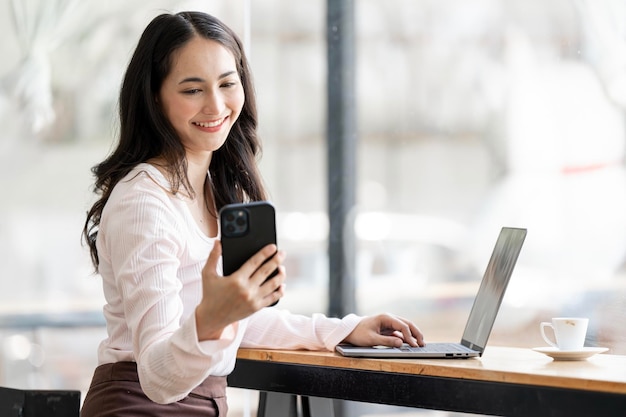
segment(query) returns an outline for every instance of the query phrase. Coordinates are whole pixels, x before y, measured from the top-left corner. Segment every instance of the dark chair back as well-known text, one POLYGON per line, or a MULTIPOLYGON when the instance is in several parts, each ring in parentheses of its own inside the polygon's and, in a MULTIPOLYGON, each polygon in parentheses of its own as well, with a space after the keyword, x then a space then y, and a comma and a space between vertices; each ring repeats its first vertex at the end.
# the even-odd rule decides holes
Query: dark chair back
POLYGON ((80 411, 80 400, 81 392, 72 390, 25 390, 2 387, 0 387, 0 416, 5 417, 79 417, 80 411))

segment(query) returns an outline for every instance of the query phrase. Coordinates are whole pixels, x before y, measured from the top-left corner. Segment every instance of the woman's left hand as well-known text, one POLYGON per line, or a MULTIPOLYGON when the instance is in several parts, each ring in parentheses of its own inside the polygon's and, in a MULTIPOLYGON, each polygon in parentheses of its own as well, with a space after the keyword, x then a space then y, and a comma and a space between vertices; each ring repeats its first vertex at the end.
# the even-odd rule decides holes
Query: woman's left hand
POLYGON ((424 339, 423 335, 419 329, 412 321, 390 314, 382 314, 378 315, 365 317, 343 341, 356 346, 374 346, 378 345, 394 347, 400 347, 404 342, 414 347, 419 346, 424 346, 424 339))

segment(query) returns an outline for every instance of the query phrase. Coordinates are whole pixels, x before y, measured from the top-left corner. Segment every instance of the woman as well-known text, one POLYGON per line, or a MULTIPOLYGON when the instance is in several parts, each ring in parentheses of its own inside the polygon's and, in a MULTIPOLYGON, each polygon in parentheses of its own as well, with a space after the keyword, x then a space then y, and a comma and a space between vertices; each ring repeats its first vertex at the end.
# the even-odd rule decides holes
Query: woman
POLYGON ((262 200, 267 198, 255 163, 260 146, 257 136, 257 114, 251 76, 240 40, 233 31, 211 15, 195 12, 158 15, 145 29, 128 67, 120 93, 120 139, 115 151, 94 169, 96 190, 101 196, 88 213, 83 233, 97 271, 102 275, 108 336, 98 349, 99 362, 81 412, 82 417, 105 416, 226 415, 226 375, 233 370, 238 346, 331 350, 342 341, 360 345, 423 345, 423 335, 412 322, 390 315, 360 317, 349 315, 340 320, 319 314, 307 317, 268 307, 284 295, 284 253, 269 244, 230 276, 222 277, 216 212, 227 203, 262 200), (278 268, 278 275, 266 280, 278 268))

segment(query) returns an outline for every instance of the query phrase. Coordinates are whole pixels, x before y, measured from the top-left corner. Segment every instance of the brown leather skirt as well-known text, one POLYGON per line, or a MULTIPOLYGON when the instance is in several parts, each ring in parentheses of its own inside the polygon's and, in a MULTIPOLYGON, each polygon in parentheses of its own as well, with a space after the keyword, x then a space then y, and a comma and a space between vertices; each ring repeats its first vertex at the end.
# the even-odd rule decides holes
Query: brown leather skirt
POLYGON ((226 377, 209 377, 185 398, 177 402, 169 404, 159 404, 152 401, 141 390, 135 362, 119 362, 97 366, 91 384, 81 410, 81 417, 160 417, 164 416, 207 417, 226 417, 228 409, 226 398, 226 377))

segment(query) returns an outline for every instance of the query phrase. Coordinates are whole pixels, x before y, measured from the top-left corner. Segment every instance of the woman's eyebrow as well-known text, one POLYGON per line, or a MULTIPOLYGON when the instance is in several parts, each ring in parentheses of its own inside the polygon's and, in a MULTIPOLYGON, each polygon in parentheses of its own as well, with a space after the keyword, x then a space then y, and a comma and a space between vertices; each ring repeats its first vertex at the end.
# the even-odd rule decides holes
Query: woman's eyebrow
MULTIPOLYGON (((189 83, 191 82, 192 83, 205 82, 205 79, 204 79, 200 77, 189 77, 180 81, 179 84, 189 83)), ((222 79, 237 73, 235 70, 232 70, 219 75, 218 79, 222 79)))
POLYGON ((179 84, 190 83, 200 83, 205 81, 205 80, 199 77, 189 77, 180 81, 179 84))
POLYGON ((227 72, 226 72, 220 75, 219 78, 220 79, 226 78, 227 77, 233 74, 234 74, 238 73, 234 70, 232 70, 227 72))

